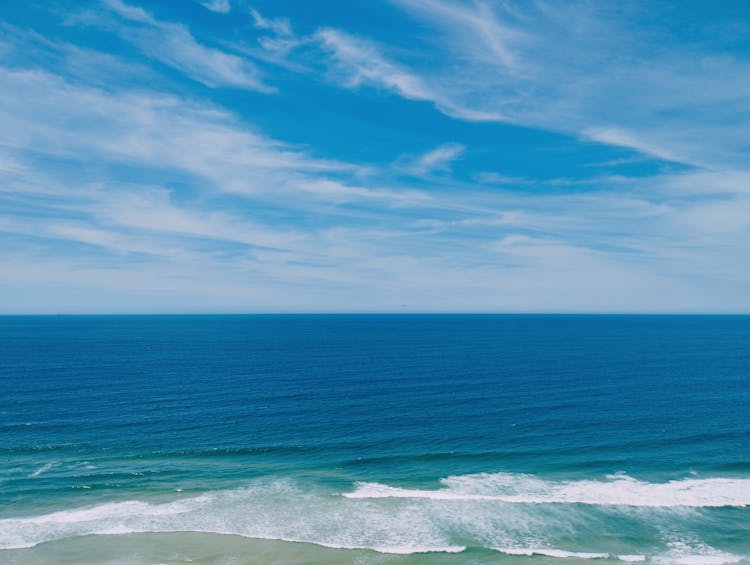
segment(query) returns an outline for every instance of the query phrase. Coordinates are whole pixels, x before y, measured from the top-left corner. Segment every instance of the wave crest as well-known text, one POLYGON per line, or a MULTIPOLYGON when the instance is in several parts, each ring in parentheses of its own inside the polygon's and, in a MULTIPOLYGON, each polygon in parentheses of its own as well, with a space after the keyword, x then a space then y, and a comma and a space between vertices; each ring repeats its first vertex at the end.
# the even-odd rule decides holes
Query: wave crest
POLYGON ((744 507, 750 505, 750 479, 730 478, 692 478, 659 483, 644 482, 625 475, 610 475, 604 480, 550 481, 523 474, 498 473, 492 474, 478 474, 449 477, 441 481, 443 488, 434 490, 424 489, 406 489, 375 483, 357 483, 355 491, 342 495, 348 498, 370 499, 381 498, 412 498, 417 499, 479 501, 485 500, 527 504, 550 504, 548 503, 655 507, 744 507))

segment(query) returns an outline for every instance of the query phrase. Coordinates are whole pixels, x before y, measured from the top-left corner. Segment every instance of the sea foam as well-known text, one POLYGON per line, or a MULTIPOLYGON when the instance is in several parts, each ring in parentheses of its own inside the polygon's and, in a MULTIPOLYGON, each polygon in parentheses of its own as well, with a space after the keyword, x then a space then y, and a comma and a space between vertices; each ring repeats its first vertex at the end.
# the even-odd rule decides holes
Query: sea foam
POLYGON ((0 519, 0 549, 18 549, 32 547, 44 542, 88 535, 111 535, 153 532, 165 533, 186 531, 237 535, 251 538, 313 543, 330 548, 367 549, 384 553, 402 554, 436 552, 455 553, 463 551, 465 546, 453 543, 447 535, 436 527, 430 515, 414 508, 364 508, 361 503, 348 502, 341 497, 300 488, 288 481, 279 480, 240 489, 217 491, 160 503, 132 500, 105 503, 89 507, 58 511, 36 516, 0 519))
POLYGON ((730 478, 692 478, 659 483, 644 482, 625 475, 610 475, 604 480, 552 481, 528 475, 504 473, 486 474, 479 474, 447 477, 441 481, 443 488, 433 490, 400 488, 376 483, 357 483, 354 492, 344 493, 344 497, 365 499, 384 498, 420 498, 436 500, 492 500, 510 503, 539 504, 552 503, 654 507, 722 507, 727 506, 742 507, 750 505, 750 479, 730 478))
POLYGON ((526 475, 502 474, 480 474, 445 478, 439 490, 405 489, 374 483, 356 484, 354 491, 343 495, 318 485, 304 484, 290 480, 258 480, 240 489, 207 492, 196 496, 175 495, 174 501, 156 503, 140 500, 110 502, 38 515, 0 519, 0 549, 29 548, 44 542, 94 534, 107 535, 154 532, 198 532, 236 535, 251 538, 311 543, 332 548, 362 549, 395 554, 439 552, 458 553, 469 547, 491 549, 515 556, 540 556, 559 559, 606 559, 633 562, 648 560, 687 565, 715 565, 735 562, 742 558, 711 547, 699 539, 690 539, 681 545, 664 533, 661 541, 651 542, 648 547, 606 547, 601 542, 614 532, 605 530, 609 519, 650 531, 682 531, 696 513, 648 508, 633 511, 629 506, 655 507, 668 505, 741 506, 746 492, 738 479, 694 479, 664 483, 645 483, 620 475, 597 481, 552 481, 526 475), (654 500, 643 500, 647 493, 654 495, 654 500))
POLYGON ((510 548, 492 548, 498 551, 510 555, 519 555, 526 556, 539 555, 551 557, 566 558, 572 557, 582 559, 606 559, 611 557, 610 553, 590 552, 582 552, 568 551, 551 548, 518 548, 512 547, 510 548))

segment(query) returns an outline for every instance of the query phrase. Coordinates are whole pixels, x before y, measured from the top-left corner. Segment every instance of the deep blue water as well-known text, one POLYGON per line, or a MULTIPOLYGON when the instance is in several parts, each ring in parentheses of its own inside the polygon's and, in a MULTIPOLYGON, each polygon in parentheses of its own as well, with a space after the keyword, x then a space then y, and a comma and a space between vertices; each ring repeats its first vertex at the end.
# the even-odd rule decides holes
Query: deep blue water
POLYGON ((750 554, 750 316, 343 315, 260 315, 256 316, 118 316, 0 317, 0 547, 18 548, 90 533, 186 530, 224 532, 345 547, 446 549, 538 549, 642 555, 647 560, 693 563, 733 562, 750 554), (100 512, 95 519, 67 514, 55 528, 39 517, 78 509, 100 512), (157 514, 144 522, 127 514, 128 504, 143 504, 157 514), (408 532, 385 525, 391 516, 396 524, 405 511, 419 526, 408 532), (202 496, 205 503, 178 513, 173 507, 202 496), (227 512, 245 516, 239 526, 222 522, 227 512), (307 521, 290 532, 283 528, 290 516, 307 521), (332 515, 343 522, 362 521, 361 527, 337 525, 332 515))

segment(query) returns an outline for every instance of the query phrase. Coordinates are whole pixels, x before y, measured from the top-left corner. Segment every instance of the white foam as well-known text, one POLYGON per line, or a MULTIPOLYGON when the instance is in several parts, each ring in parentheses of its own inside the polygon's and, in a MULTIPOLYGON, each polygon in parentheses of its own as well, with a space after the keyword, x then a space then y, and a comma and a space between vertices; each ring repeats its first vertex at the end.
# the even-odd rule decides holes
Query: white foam
MULTIPOLYGON (((332 548, 367 549, 383 553, 402 554, 437 552, 458 553, 469 547, 497 548, 510 555, 539 555, 554 558, 602 559, 606 558, 634 562, 646 560, 643 555, 619 555, 597 551, 571 551, 559 547, 579 530, 586 539, 601 523, 601 510, 578 504, 541 505, 484 503, 510 497, 546 496, 545 502, 580 488, 580 484, 546 481, 522 475, 470 475, 445 479, 440 490, 403 489, 374 483, 358 485, 347 497, 287 480, 257 480, 245 488, 212 492, 190 497, 175 493, 172 501, 159 503, 131 500, 70 509, 35 516, 0 519, 0 549, 31 547, 43 542, 94 534, 197 532, 238 535, 249 538, 311 543, 332 548)), ((666 538, 668 553, 663 555, 662 562, 683 565, 716 565, 738 562, 738 557, 700 544, 700 540, 666 538)), ((617 507, 606 511, 622 514, 629 520, 643 521, 642 526, 657 530, 673 513, 641 511, 617 507)), ((633 478, 612 477, 602 481, 589 481, 605 490, 633 478)), ((679 534, 681 523, 668 521, 667 527, 679 534)), ((679 511, 681 519, 698 513, 679 511)), ((595 492, 598 501, 604 495, 595 492)))
MULTIPOLYGON (((416 545, 394 546, 375 546, 371 547, 339 545, 319 543, 321 546, 340 549, 368 549, 379 553, 405 555, 425 553, 460 553, 466 550, 466 546, 424 546, 416 545)), ((300 541, 298 540, 283 540, 286 541, 300 541)))
POLYGON ((659 483, 644 482, 625 475, 612 475, 603 480, 553 481, 543 480, 529 475, 497 473, 468 475, 449 477, 441 481, 443 488, 434 490, 424 489, 406 489, 375 483, 357 483, 354 491, 343 495, 349 498, 422 498, 435 500, 494 501, 529 504, 568 503, 654 507, 716 507, 731 506, 742 507, 750 505, 750 479, 728 478, 685 479, 659 483))
POLYGON ((353 499, 384 498, 418 498, 436 500, 495 500, 500 498, 496 496, 454 492, 448 489, 432 490, 404 489, 376 483, 357 482, 355 491, 350 493, 343 493, 344 497, 353 499))
POLYGON ((610 558, 610 553, 590 552, 581 552, 569 551, 552 548, 519 548, 511 547, 509 548, 500 547, 492 549, 510 555, 522 555, 526 556, 539 555, 561 558, 596 559, 605 559, 610 558))
POLYGON ((102 522, 107 520, 133 516, 147 517, 170 516, 188 512, 197 508, 209 499, 206 495, 159 505, 136 501, 127 501, 103 504, 94 507, 56 512, 26 519, 27 524, 56 524, 102 522))
POLYGON ((689 555, 683 556, 675 560, 675 563, 682 565, 719 565, 735 563, 742 561, 743 557, 741 556, 730 554, 717 554, 713 555, 689 555))
POLYGON ((18 549, 32 547, 43 542, 93 534, 112 535, 152 532, 196 532, 237 535, 249 538, 311 543, 332 548, 367 549, 383 553, 404 554, 437 552, 457 553, 465 550, 465 546, 452 543, 449 536, 434 524, 430 515, 414 508, 393 509, 376 509, 371 512, 362 512, 361 506, 345 499, 303 491, 283 481, 256 487, 209 493, 199 496, 157 504, 133 500, 101 504, 96 506, 60 511, 32 517, 0 519, 0 549, 18 549))
POLYGON ((711 553, 679 554, 670 553, 655 557, 654 562, 661 563, 672 565, 721 565, 737 563, 743 560, 745 557, 729 553, 716 551, 711 553))
POLYGON ((672 532, 665 532, 668 539, 668 544, 672 550, 656 557, 654 561, 665 564, 672 565, 720 565, 737 563, 745 559, 742 556, 722 551, 690 537, 686 538, 676 535, 672 532))
POLYGON ((547 556, 565 558, 597 559, 609 558, 609 553, 585 552, 576 552, 553 549, 541 549, 536 551, 538 554, 547 556))

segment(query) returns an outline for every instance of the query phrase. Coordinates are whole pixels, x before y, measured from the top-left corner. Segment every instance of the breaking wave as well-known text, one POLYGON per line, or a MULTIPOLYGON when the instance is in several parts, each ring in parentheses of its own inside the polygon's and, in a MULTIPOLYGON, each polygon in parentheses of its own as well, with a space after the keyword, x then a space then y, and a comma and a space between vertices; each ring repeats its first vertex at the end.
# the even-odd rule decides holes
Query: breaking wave
POLYGON ((655 507, 742 507, 750 505, 750 479, 728 478, 683 479, 660 483, 643 482, 625 475, 610 475, 604 480, 550 481, 523 474, 498 473, 455 476, 441 480, 443 488, 435 490, 407 489, 394 487, 377 483, 357 483, 355 491, 344 495, 350 498, 368 499, 383 498, 422 498, 435 500, 496 501, 511 503, 541 504, 550 503, 655 507))
POLYGON ((562 559, 605 559, 632 562, 647 561, 688 565, 715 565, 738 562, 745 558, 712 546, 705 539, 690 537, 702 521, 702 512, 740 512, 719 507, 742 507, 750 504, 750 481, 730 478, 696 478, 651 484, 618 474, 601 480, 551 481, 528 475, 500 473, 457 476, 442 479, 440 489, 407 489, 375 483, 356 483, 349 493, 283 479, 259 480, 243 488, 209 492, 192 496, 174 494, 175 499, 167 502, 127 500, 24 517, 0 519, 0 549, 29 548, 45 542, 93 534, 110 535, 138 533, 195 532, 237 535, 252 538, 312 543, 332 548, 363 549, 394 554, 441 552, 458 553, 472 547, 520 558, 535 556, 562 559), (624 531, 635 532, 631 539, 640 539, 639 533, 657 532, 655 539, 608 546, 624 531), (686 532, 675 542, 674 532, 686 532))

